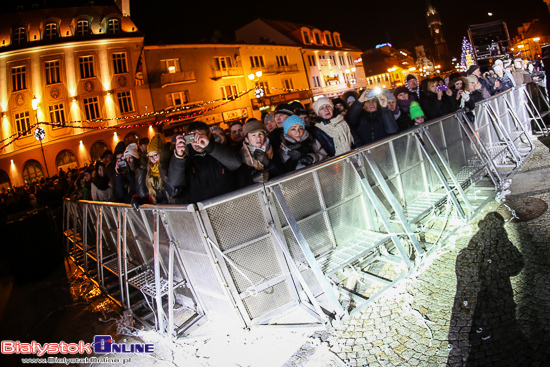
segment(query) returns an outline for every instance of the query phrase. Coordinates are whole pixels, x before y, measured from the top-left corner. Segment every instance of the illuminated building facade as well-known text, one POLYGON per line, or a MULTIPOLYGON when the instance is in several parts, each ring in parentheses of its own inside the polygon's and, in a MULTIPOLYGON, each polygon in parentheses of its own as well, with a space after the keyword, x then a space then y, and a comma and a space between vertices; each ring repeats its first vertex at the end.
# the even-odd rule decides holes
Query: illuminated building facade
POLYGON ((4 187, 19 185, 57 173, 58 169, 84 165, 98 158, 105 149, 113 149, 119 139, 135 140, 136 136, 148 134, 146 127, 138 131, 124 130, 124 136, 120 136, 112 130, 103 130, 99 128, 145 122, 151 106, 149 87, 139 74, 136 80, 136 69, 143 46, 143 37, 129 17, 129 4, 127 0, 114 2, 95 1, 96 6, 48 8, 18 6, 0 15, 0 99, 1 117, 0 184, 4 187), (42 154, 40 143, 34 136, 37 125, 45 129, 45 137, 42 141, 45 159, 42 154))
POLYGON ((364 70, 366 77, 367 88, 378 88, 391 89, 404 84, 405 77, 409 73, 416 73, 415 61, 410 52, 404 49, 395 49, 389 44, 380 44, 376 48, 365 51, 362 57, 364 61, 364 70))
POLYGON ((447 43, 443 35, 442 28, 442 24, 440 16, 436 9, 432 5, 429 0, 427 3, 427 10, 426 17, 427 21, 435 47, 434 60, 435 65, 442 65, 443 69, 447 70, 450 65, 451 58, 447 43))
POLYGON ((298 46, 302 48, 302 60, 307 76, 309 86, 312 90, 313 100, 322 96, 336 97, 350 90, 357 90, 366 86, 365 78, 361 56, 361 50, 343 41, 338 32, 324 31, 312 26, 288 22, 263 19, 257 19, 236 31, 237 42, 243 42, 249 44, 265 44, 298 46))

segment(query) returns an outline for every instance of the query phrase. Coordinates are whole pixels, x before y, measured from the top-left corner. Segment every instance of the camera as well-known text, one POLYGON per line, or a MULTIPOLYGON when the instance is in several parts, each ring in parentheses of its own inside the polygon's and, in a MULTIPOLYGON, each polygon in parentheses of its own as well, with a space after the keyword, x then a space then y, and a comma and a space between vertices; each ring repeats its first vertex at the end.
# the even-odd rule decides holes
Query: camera
POLYGON ((446 85, 439 85, 441 86, 437 86, 437 90, 440 91, 446 91, 448 90, 448 86, 446 85))
POLYGON ((184 135, 184 139, 186 144, 190 144, 194 142, 195 140, 195 134, 193 133, 194 134, 190 134, 184 135))
POLYGON ((122 169, 122 168, 126 168, 127 166, 127 162, 124 160, 122 160, 118 162, 118 167, 122 169))

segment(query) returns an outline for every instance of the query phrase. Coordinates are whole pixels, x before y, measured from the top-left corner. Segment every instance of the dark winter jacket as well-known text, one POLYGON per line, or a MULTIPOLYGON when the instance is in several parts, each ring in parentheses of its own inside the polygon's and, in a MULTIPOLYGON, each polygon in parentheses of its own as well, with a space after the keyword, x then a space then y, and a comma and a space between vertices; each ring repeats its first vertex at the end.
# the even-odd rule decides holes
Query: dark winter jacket
POLYGON ((422 99, 422 105, 421 103, 422 111, 424 112, 426 120, 434 119, 447 114, 451 113, 452 108, 451 104, 450 97, 443 93, 441 100, 438 99, 438 94, 430 91, 425 93, 422 99))
MULTIPOLYGON (((168 168, 170 161, 171 149, 169 145, 165 144, 162 148, 160 154, 160 162, 159 166, 160 182, 154 188, 156 197, 154 203, 161 204, 176 203, 174 198, 180 196, 180 188, 172 184, 168 177, 169 177, 168 168)), ((139 169, 137 177, 137 184, 136 188, 138 196, 143 199, 147 199, 151 196, 147 187, 147 180, 151 180, 154 185, 155 178, 148 177, 147 171, 148 171, 147 165, 151 164, 148 160, 146 152, 143 152, 140 158, 141 163, 139 169)))
POLYGON ((291 137, 285 134, 283 134, 280 148, 278 153, 279 157, 280 170, 285 173, 300 169, 321 161, 327 158, 327 154, 318 140, 317 140, 306 130, 302 136, 300 141, 296 141, 291 137))
POLYGON ((355 141, 355 145, 358 147, 380 140, 398 131, 398 126, 390 110, 386 107, 383 108, 378 104, 376 112, 368 112, 364 110, 364 102, 354 102, 346 114, 345 120, 350 124, 350 128, 356 132, 354 135, 360 141, 355 141))
POLYGON ((187 145, 183 157, 179 157, 174 153, 170 161, 169 171, 169 178, 172 185, 181 188, 182 192, 181 200, 187 203, 194 203, 227 193, 237 188, 235 176, 231 171, 235 171, 241 167, 242 161, 240 154, 230 147, 216 142, 212 138, 204 152, 200 153, 194 150, 191 145, 187 145))

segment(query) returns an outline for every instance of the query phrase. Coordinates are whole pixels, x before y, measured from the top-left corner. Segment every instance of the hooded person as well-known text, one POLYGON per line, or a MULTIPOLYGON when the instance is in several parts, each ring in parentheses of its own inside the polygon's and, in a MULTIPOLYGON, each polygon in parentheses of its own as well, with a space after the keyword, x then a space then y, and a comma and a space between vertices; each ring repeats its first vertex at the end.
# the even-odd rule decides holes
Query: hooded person
POLYGON ((388 101, 388 108, 392 114, 398 126, 398 132, 404 131, 410 128, 410 119, 407 114, 402 112, 400 108, 397 104, 397 100, 395 96, 391 93, 384 93, 388 101))
POLYGON ((409 92, 417 101, 420 100, 421 96, 421 91, 420 84, 417 78, 414 74, 410 73, 405 77, 405 86, 409 92))
POLYGON ((114 200, 113 189, 106 172, 105 164, 99 160, 95 165, 95 170, 92 178, 91 191, 92 201, 99 201, 110 202, 114 200))
POLYGON ((130 203, 132 198, 137 192, 137 177, 140 161, 139 151, 136 143, 131 143, 126 148, 123 154, 123 160, 118 163, 116 168, 117 174, 115 180, 115 193, 118 200, 126 203, 130 203))
POLYGON ((147 155, 140 156, 140 165, 137 180, 137 193, 139 197, 150 203, 157 204, 161 204, 176 203, 175 199, 179 194, 179 188, 171 184, 168 178, 168 166, 171 153, 170 146, 164 142, 164 137, 160 134, 155 134, 147 146, 147 155))
POLYGON ((284 133, 279 152, 280 163, 282 172, 285 173, 306 167, 323 160, 328 156, 319 142, 306 130, 304 121, 297 116, 291 116, 284 121, 283 126, 284 133))
POLYGON ((346 120, 352 130, 355 130, 354 137, 356 137, 355 146, 359 147, 363 145, 369 144, 387 137, 392 134, 398 132, 398 126, 395 119, 387 106, 388 100, 384 94, 377 94, 375 91, 365 90, 357 101, 351 106, 346 115, 346 120))
POLYGON ((319 141, 326 153, 330 156, 337 156, 345 153, 351 150, 355 142, 350 129, 342 114, 338 112, 335 113, 332 102, 327 98, 321 98, 313 103, 312 107, 313 111, 317 114, 318 118, 311 131, 315 138, 319 141))

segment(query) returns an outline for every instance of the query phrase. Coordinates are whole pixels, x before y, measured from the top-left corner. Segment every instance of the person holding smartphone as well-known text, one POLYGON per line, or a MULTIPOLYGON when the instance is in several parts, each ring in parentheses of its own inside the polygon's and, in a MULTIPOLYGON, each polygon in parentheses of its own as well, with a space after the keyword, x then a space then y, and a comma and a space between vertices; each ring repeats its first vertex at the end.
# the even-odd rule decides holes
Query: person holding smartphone
POLYGON ((234 172, 238 170, 242 163, 242 159, 239 153, 227 145, 220 144, 212 138, 208 125, 201 121, 195 121, 188 126, 186 135, 177 135, 174 152, 169 164, 168 176, 171 184, 181 189, 182 193, 181 200, 187 203, 194 203, 227 193, 237 188, 236 176, 234 172))

